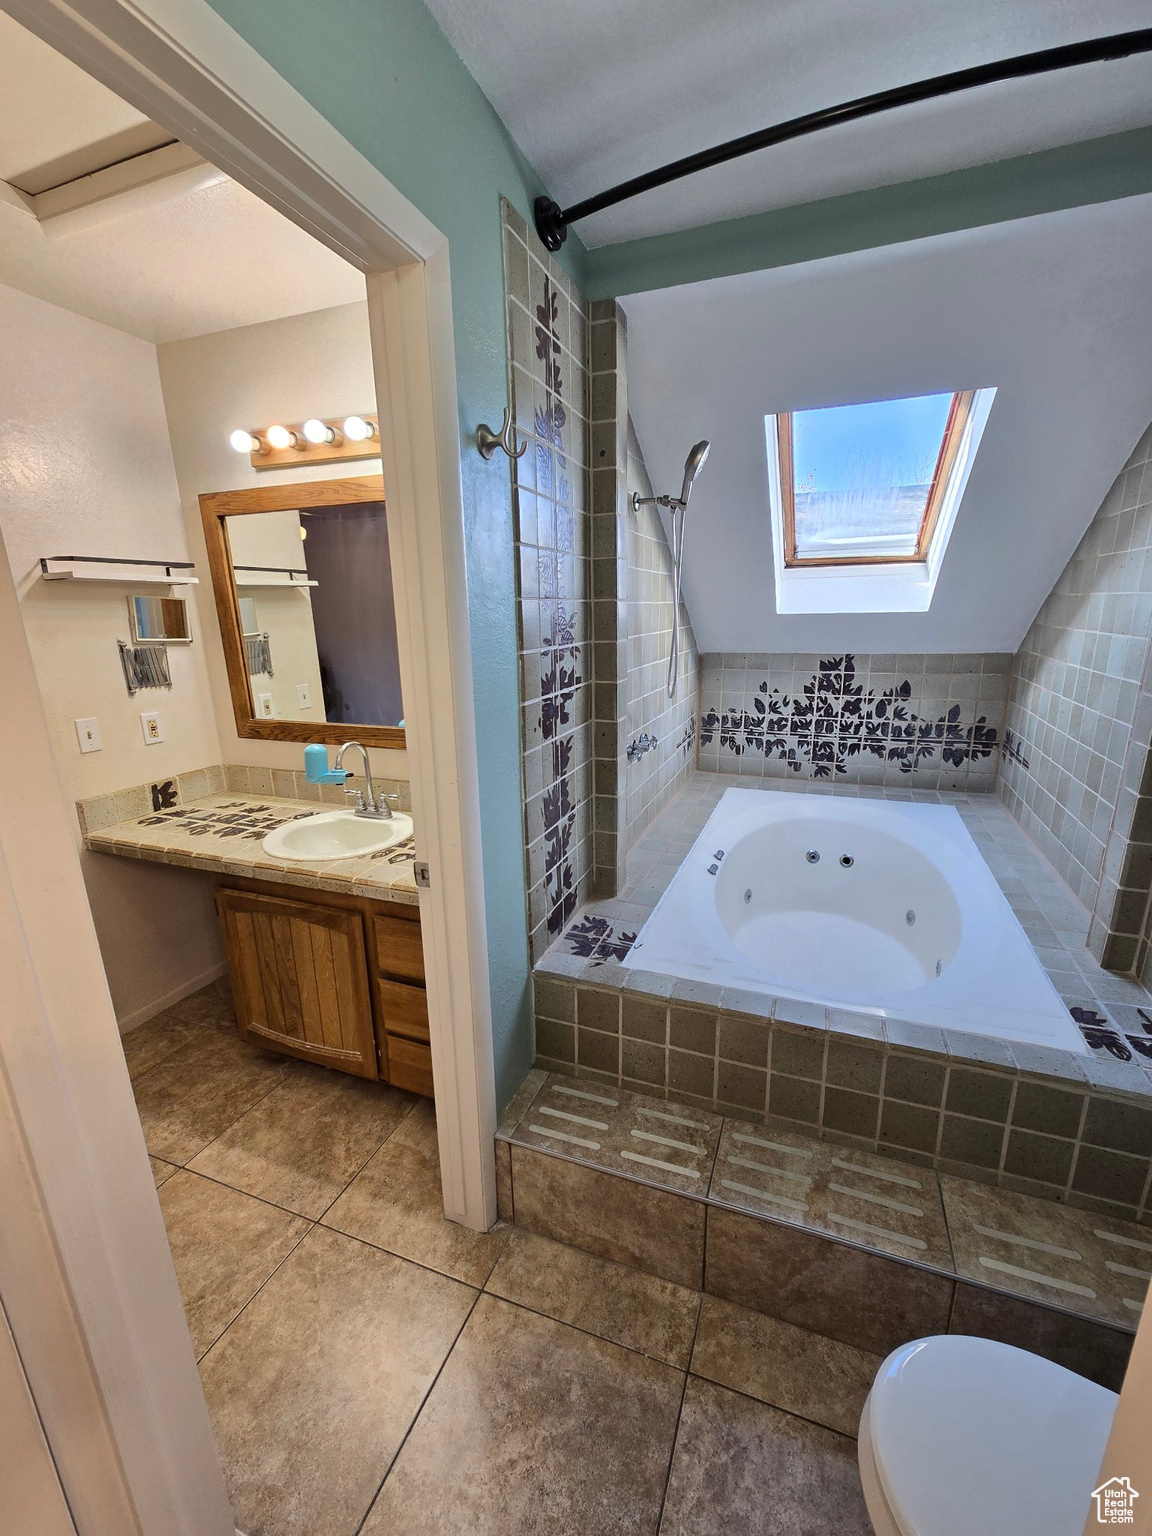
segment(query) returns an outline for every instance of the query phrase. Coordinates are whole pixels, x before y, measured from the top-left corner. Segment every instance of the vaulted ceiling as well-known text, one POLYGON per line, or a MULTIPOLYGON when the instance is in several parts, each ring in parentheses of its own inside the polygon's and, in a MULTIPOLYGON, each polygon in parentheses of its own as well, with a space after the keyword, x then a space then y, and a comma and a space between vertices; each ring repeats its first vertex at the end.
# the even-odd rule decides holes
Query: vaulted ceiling
MULTIPOLYGON (((579 5, 541 4, 536 0, 426 0, 453 45, 554 197, 564 206, 685 154, 784 119, 925 77, 1084 38, 1152 25, 1152 0, 966 0, 961 6, 933 0, 687 0, 582 0, 579 5)), ((674 230, 1049 148, 1152 122, 1152 57, 1145 56, 982 89, 799 140, 694 176, 581 222, 577 232, 590 247, 674 230)))
POLYGON ((676 491, 688 447, 703 436, 712 440, 711 456, 693 491, 687 526, 683 589, 699 645, 709 651, 853 649, 886 652, 1015 650, 1125 460, 1152 417, 1152 194, 808 263, 629 297, 628 399, 655 489, 676 491), (993 385, 998 391, 927 614, 782 616, 775 612, 764 427, 766 413, 993 385))

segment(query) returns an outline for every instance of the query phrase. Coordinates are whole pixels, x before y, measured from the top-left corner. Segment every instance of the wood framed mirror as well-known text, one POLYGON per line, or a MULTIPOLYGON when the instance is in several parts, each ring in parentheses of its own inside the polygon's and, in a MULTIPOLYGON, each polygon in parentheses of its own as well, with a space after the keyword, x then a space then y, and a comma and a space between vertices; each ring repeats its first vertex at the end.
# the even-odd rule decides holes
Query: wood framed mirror
POLYGON ((368 746, 404 748, 405 742, 384 484, 380 475, 203 494, 199 498, 210 571, 237 731, 240 738, 335 743, 355 739, 368 746))

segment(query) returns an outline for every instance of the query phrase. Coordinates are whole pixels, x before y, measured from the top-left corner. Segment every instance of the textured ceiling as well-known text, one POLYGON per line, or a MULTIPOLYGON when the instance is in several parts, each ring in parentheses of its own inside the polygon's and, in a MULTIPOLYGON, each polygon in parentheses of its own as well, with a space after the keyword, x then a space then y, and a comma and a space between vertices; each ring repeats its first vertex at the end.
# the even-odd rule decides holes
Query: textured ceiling
MULTIPOLYGON (((226 181, 150 205, 109 203, 101 221, 59 232, 0 202, 0 282, 155 343, 176 340, 364 299, 363 278, 357 271, 235 182, 226 181)), ((0 12, 0 178, 33 193, 169 139, 154 124, 0 12)))
POLYGON ((712 440, 710 461, 694 488, 687 526, 683 588, 698 642, 707 651, 1014 651, 1152 414, 1152 305, 1152 195, 629 298, 628 402, 657 492, 679 486, 685 452, 701 436, 712 440), (998 390, 928 614, 786 616, 775 613, 763 416, 769 412, 992 385, 998 390))
MULTIPOLYGON (((777 121, 932 75, 1092 36, 1152 25, 1152 0, 966 0, 962 6, 924 0, 713 0, 582 0, 581 5, 544 5, 525 0, 426 0, 454 46, 551 192, 564 206, 683 155, 777 121)), ((650 235, 1025 153, 1152 122, 1152 56, 987 88, 796 141, 655 191, 578 224, 579 235, 590 246, 650 235)))

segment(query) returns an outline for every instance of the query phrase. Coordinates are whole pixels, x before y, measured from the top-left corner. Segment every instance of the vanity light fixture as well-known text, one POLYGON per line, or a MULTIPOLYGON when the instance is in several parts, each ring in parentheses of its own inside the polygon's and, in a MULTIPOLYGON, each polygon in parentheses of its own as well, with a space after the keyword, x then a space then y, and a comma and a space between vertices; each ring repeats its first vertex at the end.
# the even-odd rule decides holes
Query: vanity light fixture
POLYGON ((340 443, 343 439, 343 433, 341 429, 318 418, 311 418, 304 422, 302 430, 307 442, 313 445, 332 445, 340 443))
POLYGON ((345 438, 352 442, 359 443, 372 440, 376 435, 377 429, 374 419, 353 415, 345 419, 343 423, 343 431, 345 438))
POLYGON ((302 432, 297 432, 277 424, 269 427, 266 433, 266 438, 269 446, 273 449, 281 452, 294 449, 299 450, 307 449, 307 441, 302 432))
POLYGON ((324 462, 339 460, 372 459, 379 456, 379 423, 376 414, 363 414, 340 419, 310 418, 301 423, 278 423, 252 430, 238 428, 230 434, 230 443, 237 452, 248 453, 254 469, 285 468, 303 461, 324 462))

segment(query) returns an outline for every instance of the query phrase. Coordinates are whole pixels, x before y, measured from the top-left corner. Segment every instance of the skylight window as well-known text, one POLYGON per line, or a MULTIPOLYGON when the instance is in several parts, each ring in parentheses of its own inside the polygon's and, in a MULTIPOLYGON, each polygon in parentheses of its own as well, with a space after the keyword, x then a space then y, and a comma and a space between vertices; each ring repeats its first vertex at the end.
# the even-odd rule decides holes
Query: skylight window
POLYGON ((781 613, 920 612, 928 610, 996 390, 992 387, 781 413, 764 417, 777 611, 781 613))
POLYGON ((787 566, 924 561, 939 517, 951 471, 972 404, 973 392, 966 391, 787 413, 777 416, 786 562, 787 566))

